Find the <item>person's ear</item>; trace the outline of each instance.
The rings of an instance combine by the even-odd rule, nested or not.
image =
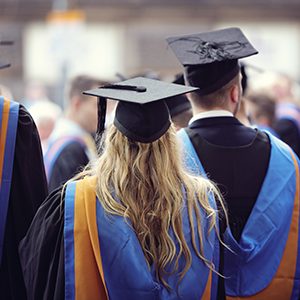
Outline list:
[[[232,102],[237,103],[239,102],[240,92],[239,94],[239,89],[238,85],[234,84],[234,86],[233,84],[230,90],[230,98]]]

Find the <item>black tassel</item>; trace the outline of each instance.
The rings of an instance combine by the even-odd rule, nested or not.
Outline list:
[[[101,148],[101,141],[105,128],[106,110],[107,103],[107,99],[103,97],[98,97],[98,114],[97,133],[96,140],[98,147],[98,154],[100,155],[102,151]]]

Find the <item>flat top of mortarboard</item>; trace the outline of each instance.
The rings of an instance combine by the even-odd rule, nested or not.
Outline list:
[[[176,84],[168,83],[157,80],[150,79],[142,77],[136,77],[119,83],[103,86],[96,89],[89,90],[83,92],[84,94],[94,96],[112,99],[115,100],[129,102],[133,103],[144,104],[160,100],[198,90],[198,88]]]
[[[238,59],[257,54],[258,52],[251,44],[239,28],[225,28],[227,29],[217,30],[209,32],[187,35],[166,38],[169,45],[182,65],[200,65],[227,60]]]

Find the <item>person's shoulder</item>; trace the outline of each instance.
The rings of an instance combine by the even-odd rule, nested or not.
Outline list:
[[[26,124],[30,123],[34,123],[34,121],[31,115],[25,107],[21,104],[19,104],[19,122]]]
[[[250,128],[256,135],[256,139],[266,144],[270,145],[270,137],[271,133],[267,133],[266,131],[259,129]]]
[[[60,186],[52,191],[47,197],[41,205],[38,211],[37,215],[39,214],[43,214],[43,213],[48,216],[50,216],[50,215],[55,218],[60,218],[64,211],[64,206],[65,188],[64,186]]]
[[[20,135],[23,137],[24,141],[28,138],[29,140],[30,136],[38,139],[39,141],[39,136],[36,125],[33,118],[26,108],[21,104],[19,104],[18,123],[18,128],[17,135],[20,136]],[[27,144],[31,145],[31,142]]]
[[[59,158],[77,158],[81,160],[85,160],[88,162],[89,160],[86,153],[86,146],[78,140],[77,139],[73,139],[68,141],[67,141],[61,152],[61,153],[59,156]]]

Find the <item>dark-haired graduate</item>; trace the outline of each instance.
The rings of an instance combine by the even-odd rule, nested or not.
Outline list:
[[[299,199],[299,162],[294,152],[285,144],[267,132],[244,126],[234,117],[239,108],[242,94],[240,68],[238,59],[256,54],[256,51],[239,28],[229,28],[210,32],[169,38],[168,43],[183,66],[187,84],[200,89],[187,95],[191,101],[194,115],[186,129],[180,131],[179,136],[188,154],[188,164],[195,170],[206,175],[217,184],[223,195],[228,209],[229,227],[224,228],[224,241],[232,250],[225,249],[221,262],[224,266],[225,284],[225,292],[219,286],[218,299],[261,299],[265,300],[298,299],[300,292]]]
[[[107,129],[102,154],[94,166],[81,175],[81,180],[68,182],[64,189],[54,191],[40,208],[26,236],[19,246],[29,299],[131,299],[216,299],[218,263],[219,258],[218,217],[215,200],[220,201],[218,192],[210,181],[200,176],[191,176],[184,169],[179,158],[175,129],[171,125],[169,112],[165,103],[162,99],[191,91],[196,89],[143,78],[135,78],[120,83],[89,91],[87,94],[111,99],[119,100],[113,125]]]
[[[23,106],[2,96],[0,90],[0,198],[0,298],[7,300],[13,299],[18,300],[27,299],[26,293],[18,252],[18,245],[20,241],[25,235],[28,228],[38,208],[47,195],[47,185],[39,136],[37,129],[31,116]],[[11,64],[0,61],[0,69],[7,68]],[[4,41],[0,41],[0,46],[11,43]]]

